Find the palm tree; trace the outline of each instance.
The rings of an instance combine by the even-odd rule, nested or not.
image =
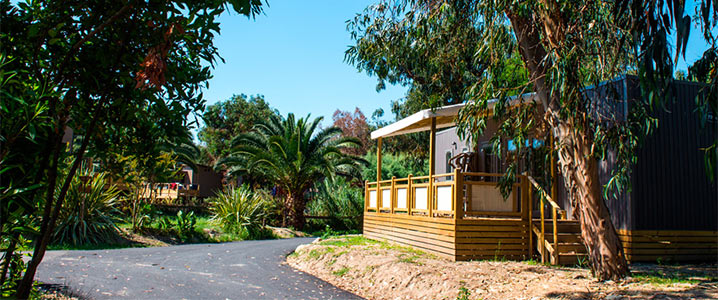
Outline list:
[[[285,120],[279,115],[272,115],[270,119],[255,124],[253,131],[237,135],[232,142],[232,151],[229,156],[219,161],[217,165],[224,165],[230,169],[231,175],[247,174],[254,178],[259,177],[279,187],[285,196],[285,214],[289,219],[289,223],[296,229],[301,230],[305,223],[304,212],[307,200],[305,194],[325,178],[332,178],[338,174],[347,175],[356,175],[360,165],[367,163],[362,158],[344,153],[344,149],[359,147],[360,143],[357,139],[341,136],[341,130],[336,127],[321,129],[317,128],[323,118],[319,117],[310,122],[310,117],[295,119],[294,115],[290,113]],[[286,226],[286,217],[283,221]]]

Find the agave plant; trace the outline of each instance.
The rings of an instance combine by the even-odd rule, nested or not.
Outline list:
[[[53,237],[55,243],[76,245],[83,244],[96,244],[110,241],[115,237],[119,230],[115,223],[120,220],[115,216],[119,213],[115,207],[118,200],[119,192],[114,186],[107,183],[105,174],[98,174],[94,176],[77,176],[72,179]]]
[[[266,234],[266,230],[264,223],[267,213],[267,202],[259,195],[250,190],[248,186],[244,185],[239,188],[232,186],[219,193],[214,197],[208,200],[210,204],[209,208],[212,215],[212,219],[220,224],[225,231],[243,234],[250,239],[263,238]]]

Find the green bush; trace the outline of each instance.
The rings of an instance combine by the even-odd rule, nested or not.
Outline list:
[[[268,204],[263,196],[262,198],[260,194],[253,192],[248,186],[244,185],[238,188],[236,187],[229,187],[209,200],[209,209],[212,215],[212,219],[220,224],[225,231],[239,234],[248,239],[259,239],[271,237],[271,232],[269,232],[265,226]]]
[[[119,230],[115,223],[120,220],[115,216],[119,213],[115,207],[120,192],[114,186],[107,183],[105,179],[105,174],[95,174],[84,184],[79,175],[72,179],[68,192],[57,222],[53,237],[53,243],[78,245],[83,244],[96,244],[108,242],[116,238]]]
[[[197,217],[195,216],[194,212],[190,211],[189,213],[184,213],[181,209],[177,214],[177,221],[176,228],[178,236],[181,240],[185,240],[191,237],[195,233],[195,229],[197,221]]]
[[[317,189],[312,201],[308,205],[308,214],[318,216],[328,216],[330,219],[324,219],[310,220],[310,226],[319,230],[325,229],[328,225],[332,230],[360,230],[360,223],[363,212],[364,202],[363,188],[357,186],[353,186],[343,178],[339,177],[334,180],[326,179],[316,185]]]
[[[410,173],[414,176],[423,176],[428,174],[429,169],[428,160],[417,159],[405,154],[394,154],[386,153],[382,155],[382,179],[389,179],[393,176],[400,178],[406,178]],[[368,153],[363,157],[368,163],[367,167],[362,169],[362,178],[371,182],[376,181],[377,175],[376,169],[377,163],[377,157],[375,153]]]

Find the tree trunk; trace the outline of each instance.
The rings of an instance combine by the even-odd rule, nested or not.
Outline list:
[[[32,257],[28,264],[24,275],[17,289],[16,298],[23,299],[29,298],[33,286],[35,273],[43,258],[55,227],[56,222],[63,204],[72,179],[75,175],[78,168],[81,163],[92,136],[94,129],[100,114],[96,114],[91,121],[80,148],[76,154],[73,162],[56,199],[55,198],[55,183],[56,185],[61,140],[67,120],[67,116],[62,119],[59,134],[54,135],[52,139],[55,146],[53,157],[53,167],[49,176],[50,184],[47,190],[44,215],[39,234],[40,238],[35,240],[35,245]],[[47,209],[52,207],[52,214],[48,216],[46,213],[51,209]]]
[[[290,192],[288,193],[289,201],[289,223],[293,226],[295,230],[303,230],[305,223],[304,208],[305,210],[305,200],[303,197],[303,193]]]
[[[542,28],[535,17],[533,18],[507,10],[506,14],[510,21],[517,39],[519,51],[527,68],[535,90],[545,112],[545,120],[550,126],[560,145],[559,162],[566,187],[570,193],[580,221],[582,235],[589,254],[592,271],[598,280],[619,279],[629,274],[622,246],[617,236],[607,208],[603,199],[598,174],[597,160],[592,154],[592,136],[586,132],[576,133],[569,117],[562,120],[559,114],[559,103],[557,95],[550,93],[551,89],[546,80],[546,68],[544,61],[547,57],[547,52],[541,41]]]
[[[10,243],[5,252],[3,259],[2,269],[0,272],[0,288],[4,285],[8,271],[10,266],[10,262],[11,262],[15,254],[16,247],[18,239],[19,239],[20,235],[19,233],[15,232],[12,236]]]
[[[581,226],[581,235],[587,248],[593,274],[599,280],[617,280],[624,277],[629,273],[622,245],[617,235],[608,209],[602,195],[602,187],[599,181],[597,160],[591,153],[589,140],[585,135],[571,131],[565,126],[558,126],[563,129],[558,131],[559,141],[562,145],[562,150],[559,154],[559,163],[568,189],[573,200],[575,211]]]

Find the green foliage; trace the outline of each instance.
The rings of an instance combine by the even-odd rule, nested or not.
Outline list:
[[[273,115],[278,115],[277,111],[271,108],[262,95],[251,96],[249,97],[243,94],[232,96],[230,99],[208,106],[202,116],[205,124],[199,132],[198,139],[206,144],[206,153],[209,157],[206,163],[213,164],[219,159],[228,155],[231,149],[231,140],[239,134],[248,132],[252,129],[253,125],[261,120],[266,120]]]
[[[128,186],[129,190],[122,199],[122,209],[128,217],[132,226],[132,230],[136,232],[140,231],[151,218],[153,207],[148,201],[153,199],[156,196],[152,187],[156,182],[169,182],[175,177],[179,170],[175,155],[158,148],[154,148],[152,153],[147,153],[147,155],[130,155],[126,156],[119,154],[115,154],[107,162],[107,168],[112,169],[116,177],[117,175]]]
[[[442,18],[434,18],[422,11],[413,9],[413,3],[397,1],[381,1],[370,6],[362,13],[347,22],[347,28],[356,44],[348,48],[345,54],[345,61],[378,78],[377,90],[384,89],[386,82],[410,86],[409,96],[404,105],[408,110],[399,112],[399,116],[406,116],[420,109],[464,101],[465,88],[474,83],[482,75],[484,67],[482,62],[475,59],[477,40],[481,36],[482,26],[476,26],[466,19],[473,17],[466,6],[442,6]]]
[[[310,121],[309,117],[296,119],[291,112],[286,119],[273,115],[269,119],[258,122],[252,132],[240,134],[232,141],[233,150],[232,154],[217,164],[229,166],[231,175],[248,174],[253,177],[262,178],[278,187],[282,195],[286,197],[286,207],[291,224],[296,229],[301,230],[305,224],[304,213],[306,202],[305,194],[318,182],[325,178],[332,178],[337,174],[356,176],[358,169],[364,162],[361,158],[343,153],[343,149],[358,147],[358,141],[353,138],[341,137],[341,129],[334,127],[318,129],[322,117]]]
[[[364,203],[363,189],[353,185],[344,178],[338,177],[334,179],[326,178],[316,185],[316,192],[312,193],[311,200],[307,206],[307,211],[309,215],[320,216],[326,216],[330,219],[324,219],[310,220],[310,226],[317,228],[328,227],[334,230],[356,230],[360,229],[360,220],[363,213]]]
[[[423,176],[428,174],[429,169],[428,160],[417,160],[406,154],[382,154],[382,179],[389,179],[393,176],[400,178],[405,178],[409,175],[418,176]],[[367,167],[362,170],[362,179],[370,181],[376,181],[376,173],[377,157],[375,153],[370,153],[364,156],[364,158],[368,163]]]
[[[88,244],[98,244],[110,242],[117,238],[118,228],[116,224],[119,220],[117,216],[118,212],[115,207],[118,201],[119,193],[115,186],[108,183],[106,174],[94,174],[86,173],[72,179],[68,193],[63,204],[65,208],[61,212],[53,236],[53,242],[57,244],[69,244],[73,245]],[[84,178],[88,182],[83,182]]]
[[[338,270],[331,272],[336,276],[341,277],[347,273],[349,270],[350,272],[350,268],[349,268],[345,266]]]
[[[471,292],[465,287],[463,286],[459,288],[459,292],[456,298],[456,300],[470,300],[470,298]]]
[[[183,136],[192,124],[187,117],[202,110],[205,102],[202,93],[219,53],[212,40],[219,32],[218,16],[230,9],[245,16],[253,16],[261,11],[261,0],[205,1],[174,0],[170,1],[28,1],[22,2],[1,0],[2,27],[0,34],[0,45],[13,45],[1,49],[0,60],[2,67],[2,144],[0,158],[3,168],[12,167],[12,188],[15,192],[3,205],[10,203],[8,211],[14,214],[13,218],[0,218],[0,231],[26,216],[43,216],[35,243],[39,254],[43,253],[59,213],[52,213],[61,203],[79,164],[86,154],[102,160],[114,153],[143,155],[148,149]],[[15,298],[28,298],[36,270],[42,259],[40,255],[31,259]],[[66,149],[61,137],[71,128],[76,137],[81,136],[82,146],[78,149]],[[64,182],[57,177],[67,156],[73,158],[72,166]],[[11,186],[4,175],[1,185],[5,191]],[[31,194],[19,195],[17,191],[35,188]]]
[[[341,247],[361,246],[364,245],[378,244],[380,242],[366,238],[360,235],[349,235],[347,236],[332,236],[328,239],[320,242],[321,245]]]
[[[382,0],[366,9],[348,22],[347,29],[356,43],[345,52],[345,60],[370,75],[376,76],[379,82],[377,89],[383,88],[386,82],[410,86],[406,98],[392,102],[392,110],[397,120],[423,109],[464,102],[473,96],[470,89],[485,77],[489,53],[479,51],[483,45],[485,27],[491,25],[475,13],[474,3],[470,1],[447,1],[430,5],[431,10],[427,10],[423,2]],[[504,66],[502,71],[491,75],[511,86],[527,85],[528,75],[520,55],[514,47],[504,47],[491,54]],[[403,153],[415,160],[425,160],[428,156],[428,133],[416,133],[394,137],[385,140],[385,149],[393,154]],[[507,27],[502,36],[493,37],[492,42],[512,41]],[[511,89],[506,92],[513,95],[520,93],[523,89]],[[379,122],[376,127],[387,125]]]
[[[697,60],[688,69],[689,76],[692,80],[707,83],[707,86],[703,87],[696,97],[697,111],[700,117],[702,127],[710,126],[711,123],[718,122],[718,47],[716,44],[716,38],[709,33],[706,37],[707,41],[712,42],[712,47],[705,51],[702,57]],[[702,149],[704,152],[704,164],[707,177],[714,183],[718,177],[718,138],[711,145],[707,145]],[[715,130],[715,124],[713,129]]]
[[[197,222],[197,218],[193,211],[186,213],[180,209],[177,214],[176,222],[176,226],[175,228],[177,232],[178,236],[181,240],[186,240],[194,235]]]
[[[213,220],[219,223],[225,231],[239,233],[246,236],[249,239],[259,239],[271,236],[268,232],[265,226],[268,202],[248,187],[244,185],[238,188],[231,186],[208,200]]]

